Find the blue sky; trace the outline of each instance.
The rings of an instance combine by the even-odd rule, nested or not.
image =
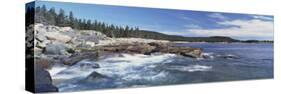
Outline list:
[[[75,17],[89,19],[94,20],[103,21],[109,24],[112,24],[124,26],[127,25],[133,27],[138,27],[144,30],[150,30],[167,34],[184,36],[191,37],[197,37],[220,36],[227,36],[238,39],[245,40],[251,39],[264,40],[273,40],[273,16],[265,15],[241,14],[226,13],[210,12],[206,12],[183,10],[171,10],[167,9],[145,8],[133,7],[111,6],[105,5],[87,4],[69,3],[53,2],[41,1],[37,1],[35,6],[40,6],[44,5],[48,8],[54,7],[57,11],[61,8],[65,10],[68,15],[69,10],[73,12]]]

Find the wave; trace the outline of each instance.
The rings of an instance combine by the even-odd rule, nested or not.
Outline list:
[[[66,68],[65,69],[60,71],[61,72],[58,72],[51,77],[54,79],[63,79],[65,80],[79,78],[84,78],[88,76],[88,75],[94,71],[94,68],[92,68],[93,62],[87,60],[83,60],[74,65]],[[59,68],[56,68],[53,70],[57,70]]]
[[[154,79],[158,77],[160,77],[164,75],[164,73],[159,72],[161,73],[151,71],[151,69],[153,69],[156,67],[155,64],[160,63],[166,63],[173,62],[169,59],[178,56],[174,54],[157,54],[151,55],[133,54],[135,55],[127,54],[119,54],[121,55],[116,55],[102,59],[103,60],[95,61],[83,60],[70,67],[60,66],[55,66],[50,70],[49,71],[52,77],[52,79],[58,80],[62,80],[62,82],[57,84],[58,87],[63,86],[67,86],[64,84],[74,83],[84,79],[88,77],[91,73],[95,71],[103,75],[105,75],[112,78],[116,78],[117,77],[124,80],[148,79]],[[99,68],[93,68],[94,64],[99,64]],[[142,77],[146,77],[147,78],[142,78]]]
[[[54,66],[50,69],[48,69],[48,73],[49,72],[51,76],[53,76],[62,71],[68,68],[65,66]]]
[[[214,59],[215,57],[214,53],[212,52],[208,52],[210,53],[204,52],[206,53],[202,53],[203,58]]]
[[[224,54],[220,53],[207,52],[203,53],[202,54],[203,59],[200,60],[208,59],[213,60],[218,58],[227,59],[237,59],[241,58],[237,55],[228,53],[229,54],[226,54],[222,53]]]
[[[155,63],[156,64],[162,64],[172,62],[171,58],[176,57],[176,55],[174,54],[170,54],[152,55],[146,55],[136,54],[132,55],[128,54],[122,54],[122,56],[120,57],[115,57],[109,58],[99,61],[101,68],[97,69],[96,71],[99,73],[112,77],[119,77],[122,79],[127,80],[140,79],[143,77],[147,77],[147,76],[151,77],[155,75],[161,76],[160,75],[162,74],[157,72],[152,71],[150,71],[156,67]],[[114,63],[109,63],[109,61],[112,62],[116,62]]]
[[[70,67],[66,67],[65,69],[61,68],[61,69],[57,67],[52,70],[52,78],[61,80],[63,80],[59,83],[54,84],[62,91],[68,91],[73,89],[73,87],[78,88],[77,86],[78,84],[80,88],[85,87],[80,83],[86,79],[91,73],[96,72],[109,78],[114,80],[108,80],[111,82],[97,82],[101,84],[109,83],[111,84],[107,86],[116,86],[120,87],[128,85],[139,85],[139,83],[149,83],[159,81],[165,82],[168,76],[171,75],[168,70],[174,70],[191,72],[202,71],[209,71],[213,68],[211,66],[197,65],[183,66],[185,65],[179,66],[181,65],[175,66],[168,64],[175,64],[174,60],[179,59],[177,54],[154,54],[150,55],[134,54],[118,54],[95,61],[83,60]],[[95,80],[99,80],[94,78],[93,81],[89,81],[88,83],[93,83],[97,84]],[[93,68],[92,66],[97,65],[95,64],[99,64],[99,68]],[[168,66],[168,69],[162,69],[163,66]],[[93,86],[96,88],[100,88],[99,86]],[[90,86],[86,86],[87,88]],[[181,62],[184,63],[186,62]]]
[[[172,70],[174,70],[186,72],[190,72],[205,71],[210,71],[212,68],[212,66],[208,66],[200,65],[196,64],[196,65],[182,66],[171,66],[167,67],[167,69]]]

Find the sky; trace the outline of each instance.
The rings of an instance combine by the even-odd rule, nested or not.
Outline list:
[[[60,8],[65,10],[66,13],[72,11],[75,17],[84,19],[88,19],[102,21],[109,24],[113,24],[123,26],[127,25],[131,27],[138,27],[143,30],[149,30],[172,35],[179,35],[189,37],[198,37],[221,36],[226,36],[242,40],[252,40],[250,39],[259,40],[273,40],[274,28],[274,21],[273,16],[269,15],[243,14],[232,13],[210,12],[184,10],[159,9],[155,8],[126,7],[122,6],[114,6],[104,5],[90,4],[68,3],[57,2],[43,1],[36,1],[36,6],[40,6],[45,5],[48,9],[54,7],[58,11]]]

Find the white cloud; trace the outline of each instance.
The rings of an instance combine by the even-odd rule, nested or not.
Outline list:
[[[267,38],[273,39],[273,22],[269,21],[265,21],[254,19],[252,20],[238,20],[228,21],[218,22],[218,24],[223,25],[232,26],[236,26],[234,27],[227,28],[213,29],[188,29],[189,32],[187,32],[188,34],[196,36],[227,36],[235,38],[247,38],[253,37],[263,39]]]
[[[256,19],[269,20],[273,20],[273,18],[272,17],[264,16],[260,16],[256,15],[252,17]]]
[[[207,16],[209,16],[210,17],[219,19],[224,20],[229,19],[223,15],[219,13],[213,13]]]

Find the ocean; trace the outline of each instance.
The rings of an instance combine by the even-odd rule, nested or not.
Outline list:
[[[259,43],[255,44],[243,43],[183,43],[174,45],[179,46],[189,46],[204,49],[203,58],[191,58],[173,54],[156,53],[151,55],[133,54],[114,54],[102,58],[97,61],[93,61],[89,59],[82,60],[75,65],[69,67],[55,66],[50,71],[53,80],[60,80],[55,84],[59,89],[59,91],[74,91],[85,90],[102,89],[117,88],[140,87],[181,84],[201,83],[208,82],[229,81],[273,78],[273,44]],[[100,68],[94,68],[90,66],[94,64],[98,64]]]

